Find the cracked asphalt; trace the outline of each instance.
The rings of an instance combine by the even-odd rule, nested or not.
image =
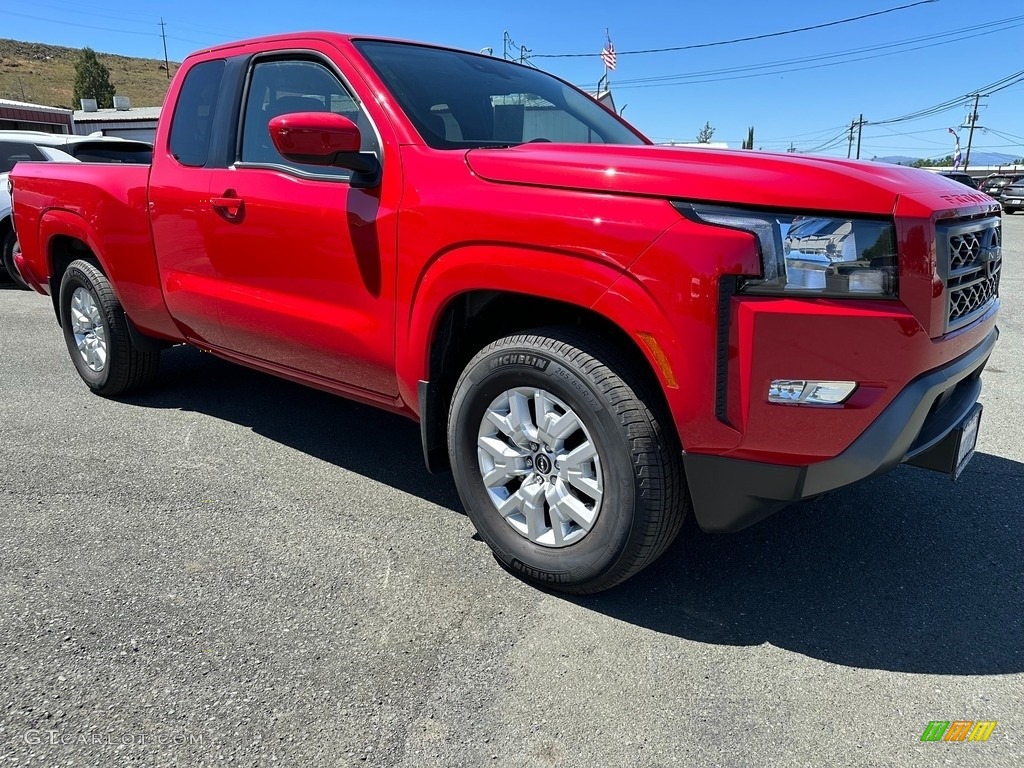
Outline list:
[[[569,599],[525,586],[498,567],[463,515],[449,476],[431,476],[422,468],[417,427],[405,420],[237,367],[187,347],[167,351],[156,389],[115,402],[90,395],[70,364],[48,300],[30,293],[0,288],[0,766],[216,765],[389,766],[1017,766],[1024,764],[1024,455],[1020,404],[1024,399],[1024,214],[1005,219],[1002,336],[986,373],[978,453],[960,481],[908,467],[781,513],[737,535],[707,536],[690,523],[666,557],[622,587],[595,597]],[[932,720],[997,720],[986,743],[922,743],[919,736]]]

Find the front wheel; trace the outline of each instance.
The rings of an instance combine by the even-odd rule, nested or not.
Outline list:
[[[77,259],[69,265],[61,280],[59,303],[62,329],[72,361],[84,382],[96,393],[107,397],[122,395],[146,386],[157,376],[160,352],[144,352],[134,346],[129,335],[127,318],[105,275],[92,263]]]
[[[23,289],[30,289],[27,283],[21,276],[14,262],[14,257],[20,250],[17,237],[13,230],[6,233],[0,248],[0,260],[2,260],[2,265],[8,276],[16,285]]]
[[[566,592],[589,593],[605,590],[631,577],[662,554],[678,533],[688,505],[679,443],[648,380],[632,372],[638,367],[613,348],[571,329],[547,328],[505,338],[490,344],[470,361],[456,386],[449,417],[449,455],[460,497],[481,538],[490,546],[499,562],[525,580]]]

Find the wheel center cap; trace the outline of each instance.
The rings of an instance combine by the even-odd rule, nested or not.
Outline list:
[[[535,459],[535,469],[541,474],[550,474],[552,467],[552,461],[544,454],[538,454]]]

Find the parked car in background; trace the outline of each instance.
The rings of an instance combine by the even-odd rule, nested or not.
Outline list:
[[[14,231],[10,198],[7,188],[7,175],[18,161],[93,162],[127,164],[149,164],[152,159],[152,146],[146,142],[99,135],[82,136],[29,131],[0,130],[0,281],[6,276],[25,290],[29,287],[22,279],[15,264],[14,255],[17,250],[17,238]]]
[[[58,149],[83,162],[147,164],[152,161],[152,145],[146,142],[96,134],[84,136],[27,131],[0,130],[0,142],[15,142],[31,144],[37,147],[50,147]]]
[[[1012,173],[1008,174],[994,174],[984,179],[979,188],[983,192],[998,200],[1004,188],[1004,187],[1024,180],[1024,173]]]
[[[14,264],[14,255],[19,250],[13,226],[11,197],[8,189],[8,175],[16,163],[23,160],[42,162],[78,162],[74,157],[56,148],[18,141],[0,140],[0,280],[7,276],[20,287],[27,289],[28,285],[23,281]]]
[[[1009,185],[1003,188],[1000,200],[1005,213],[1011,214],[1024,209],[1024,181],[1020,181]]]
[[[970,175],[964,172],[948,171],[941,171],[937,173],[940,175],[958,182],[973,189],[978,189],[978,184]]]

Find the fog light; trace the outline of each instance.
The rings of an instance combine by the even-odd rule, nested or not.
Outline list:
[[[849,381],[831,381],[789,380],[780,379],[771,381],[768,393],[768,400],[773,403],[798,404],[834,405],[844,402],[857,389],[857,383]]]

